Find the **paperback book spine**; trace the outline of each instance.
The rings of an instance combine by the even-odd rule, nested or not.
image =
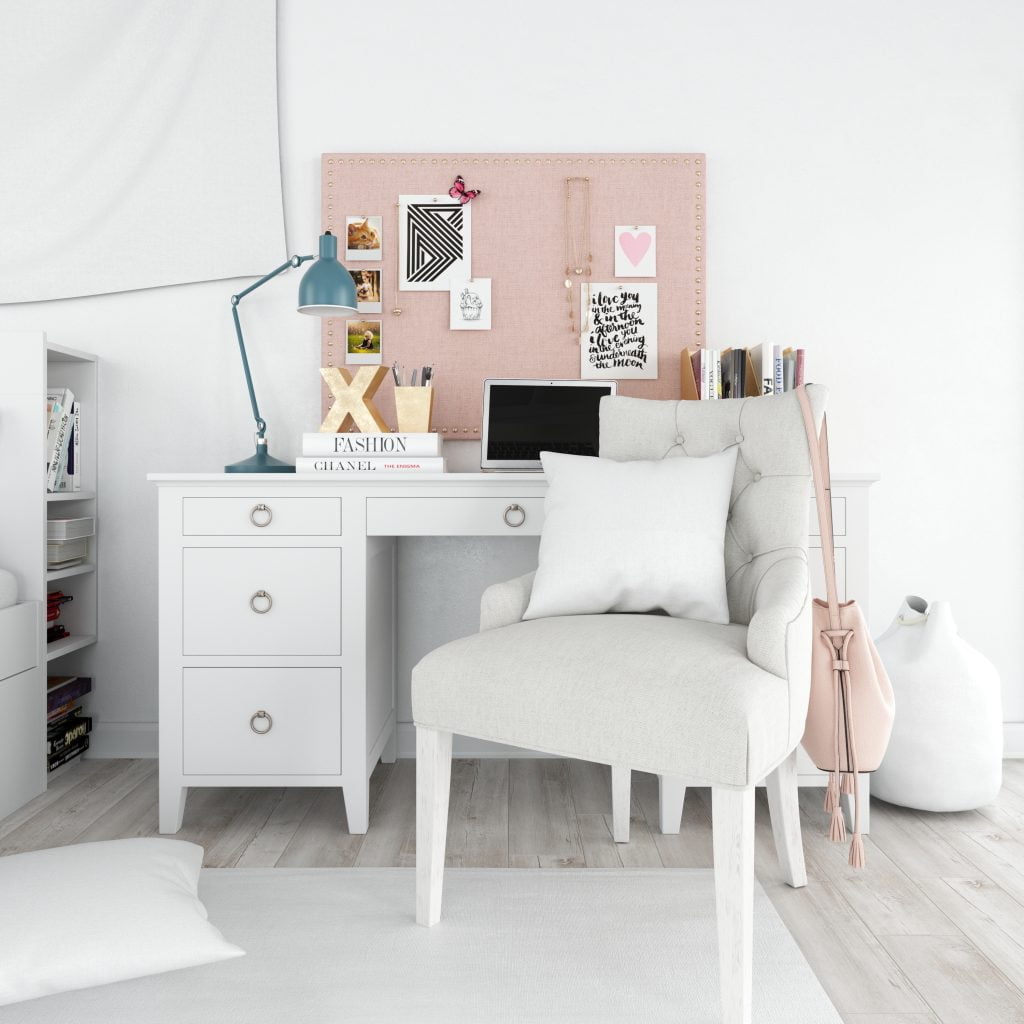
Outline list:
[[[438,457],[441,453],[441,435],[434,433],[384,433],[380,434],[358,433],[304,433],[302,445],[302,455],[307,457],[320,456],[393,457]]]
[[[712,384],[710,390],[710,397],[717,400],[723,398],[723,378],[722,355],[719,349],[712,352]]]
[[[47,694],[47,705],[48,713],[84,696],[91,691],[91,677],[79,677],[69,682],[49,690]]]
[[[759,376],[762,395],[770,395],[774,393],[774,386],[775,380],[773,358],[773,347],[767,343],[763,343],[755,349],[755,371]]]
[[[350,457],[299,457],[296,461],[296,473],[358,475],[434,473],[444,473],[446,459],[439,457]]]
[[[781,346],[773,346],[773,365],[774,387],[774,393],[779,394],[784,392],[783,359]]]
[[[806,354],[803,348],[796,349],[796,361],[795,382],[798,387],[805,383],[805,368]]]
[[[79,756],[89,749],[90,741],[89,736],[87,735],[82,737],[72,745],[57,753],[48,757],[47,762],[48,771],[52,771]]]
[[[92,717],[80,717],[70,721],[68,725],[59,730],[51,730],[56,735],[49,735],[47,740],[48,750],[48,755],[58,754],[74,745],[79,740],[91,732],[92,722]]]
[[[713,379],[711,352],[706,349],[701,349],[701,399],[706,400],[710,398]]]
[[[67,403],[62,408],[54,449],[50,459],[47,475],[47,491],[54,492],[60,478],[62,465],[66,463],[67,451],[67,446],[70,439],[70,429],[73,400],[70,396],[70,392],[65,391],[65,395],[68,396]]]

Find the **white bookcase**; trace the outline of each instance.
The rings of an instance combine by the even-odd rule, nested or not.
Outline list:
[[[23,653],[8,668],[20,670],[0,679],[0,818],[8,814],[46,788],[46,674],[91,674],[91,651],[99,635],[97,573],[101,523],[98,513],[98,414],[97,359],[93,355],[50,343],[42,331],[22,331],[0,334],[0,480],[4,496],[0,506],[0,567],[12,571],[18,580],[19,604],[35,603],[37,615],[22,610],[6,615],[0,609],[0,641],[20,640],[20,651],[35,651],[30,659]],[[81,405],[81,448],[82,490],[47,495],[45,491],[45,398],[48,387],[70,387]],[[89,562],[61,570],[46,570],[46,519],[79,516],[96,516],[98,532],[90,541]],[[46,594],[59,589],[75,598],[62,609],[61,619],[72,635],[47,646],[45,639]],[[25,643],[25,631],[34,629],[33,643]],[[11,637],[4,635],[6,617]]]

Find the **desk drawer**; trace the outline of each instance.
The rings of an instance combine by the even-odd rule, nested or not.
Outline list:
[[[183,770],[184,774],[239,775],[341,774],[341,671],[333,668],[196,668],[183,671]]]
[[[337,655],[341,654],[341,549],[335,548],[185,548],[183,552],[183,655],[205,655]]]
[[[242,497],[185,497],[182,504],[182,533],[187,536],[336,536],[342,533],[341,499],[329,497],[264,497],[255,495]]]
[[[367,498],[367,534],[380,536],[464,536],[539,535],[544,517],[544,499],[540,497],[429,497]]]

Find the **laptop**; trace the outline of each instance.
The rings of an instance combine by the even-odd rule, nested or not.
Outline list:
[[[612,381],[575,380],[489,379],[484,381],[481,468],[485,470],[541,470],[540,453],[546,451],[597,457],[599,441],[599,405],[602,397],[616,394],[616,383]]]

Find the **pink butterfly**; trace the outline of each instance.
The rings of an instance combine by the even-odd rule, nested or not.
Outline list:
[[[449,190],[449,194],[451,198],[459,200],[460,203],[465,204],[481,194],[481,190],[470,190],[466,188],[464,180],[462,176],[458,175],[455,179],[453,186]]]

